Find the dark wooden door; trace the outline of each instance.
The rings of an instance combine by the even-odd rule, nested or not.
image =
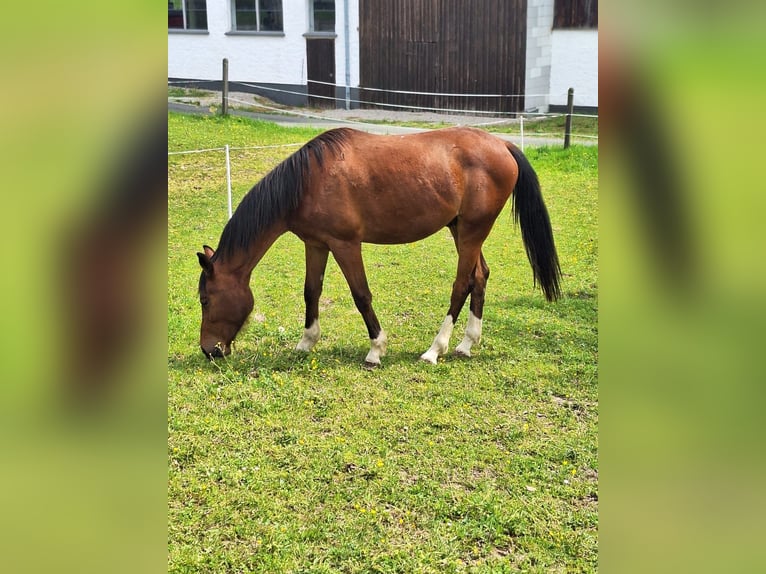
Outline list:
[[[371,102],[402,106],[506,112],[523,111],[526,65],[527,0],[359,0],[360,72],[361,100]],[[432,94],[481,94],[502,95],[507,97],[459,97]],[[365,91],[364,87],[388,91]]]
[[[307,50],[307,69],[309,105],[313,107],[335,107],[335,82],[335,40],[331,38],[307,38],[306,42]]]

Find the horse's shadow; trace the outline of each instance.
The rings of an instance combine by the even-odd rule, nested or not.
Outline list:
[[[595,290],[567,294],[555,304],[546,303],[540,297],[521,296],[495,302],[492,312],[486,314],[487,321],[483,340],[470,358],[454,354],[454,348],[462,336],[461,328],[456,328],[450,351],[440,358],[437,366],[456,364],[469,364],[486,365],[515,355],[522,356],[528,352],[557,356],[563,353],[562,346],[568,344],[594,346],[594,331],[593,316],[596,312]],[[420,348],[399,345],[390,340],[387,353],[383,358],[381,367],[369,369],[364,366],[364,359],[370,347],[363,343],[356,344],[325,342],[320,341],[312,353],[297,352],[286,340],[282,349],[275,350],[273,346],[262,346],[256,341],[249,341],[227,358],[210,361],[196,348],[184,353],[170,355],[168,363],[169,370],[188,372],[197,369],[220,371],[248,372],[262,368],[273,372],[286,373],[310,369],[313,358],[320,370],[327,372],[336,366],[355,366],[373,372],[383,372],[392,367],[410,366],[435,367],[420,360],[420,355],[427,347],[433,333],[423,333],[424,345]],[[544,321],[531,329],[523,317],[523,312],[538,310],[553,320],[564,324],[566,328],[561,330],[546,325]],[[592,301],[594,306],[582,305],[582,301]]]
[[[316,361],[317,368],[326,372],[330,371],[335,367],[355,367],[371,373],[383,373],[390,368],[411,366],[426,369],[437,368],[442,365],[471,362],[482,363],[496,360],[496,352],[484,352],[480,349],[470,358],[459,355],[451,351],[440,358],[437,367],[419,359],[425,348],[394,347],[390,345],[386,354],[381,360],[381,366],[372,368],[365,365],[364,360],[369,348],[362,346],[353,346],[334,344],[323,346],[319,343],[314,352],[306,353],[287,348],[280,352],[271,354],[267,360],[260,359],[260,350],[258,346],[252,346],[243,352],[234,351],[232,355],[223,359],[208,360],[202,353],[193,352],[171,355],[168,362],[168,369],[182,373],[188,373],[200,369],[212,372],[225,372],[230,371],[239,373],[263,369],[273,372],[285,374],[298,371],[311,370],[312,359]]]

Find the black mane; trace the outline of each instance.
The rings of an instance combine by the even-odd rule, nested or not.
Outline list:
[[[310,157],[311,152],[321,168],[326,153],[338,154],[353,132],[350,128],[340,128],[325,132],[314,138],[278,165],[258,182],[245,196],[224,228],[215,254],[212,259],[223,259],[240,250],[247,250],[252,242],[265,230],[297,208],[302,198],[309,175]]]

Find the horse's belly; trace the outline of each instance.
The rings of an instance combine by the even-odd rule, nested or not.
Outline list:
[[[429,177],[419,175],[414,177],[395,170],[385,173],[380,170],[366,170],[361,176],[339,169],[331,172],[331,176],[309,191],[293,219],[294,226],[300,228],[300,235],[313,236],[317,240],[346,241],[382,244],[399,244],[410,243],[426,238],[448,225],[459,213],[461,202],[461,193],[444,169]]]
[[[369,223],[365,226],[362,238],[362,242],[377,244],[399,244],[412,243],[427,238],[446,226],[454,217],[425,221],[409,220],[400,222],[396,221]]]
[[[405,178],[391,184],[377,193],[364,194],[353,199],[362,223],[363,241],[370,243],[393,244],[411,243],[426,238],[448,225],[458,214],[460,207],[460,195],[451,181],[422,181],[408,182]]]

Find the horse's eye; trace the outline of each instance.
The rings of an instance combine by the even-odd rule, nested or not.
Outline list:
[[[201,305],[203,308],[207,306],[209,302],[207,298],[203,298],[205,299],[200,299],[200,300]]]

